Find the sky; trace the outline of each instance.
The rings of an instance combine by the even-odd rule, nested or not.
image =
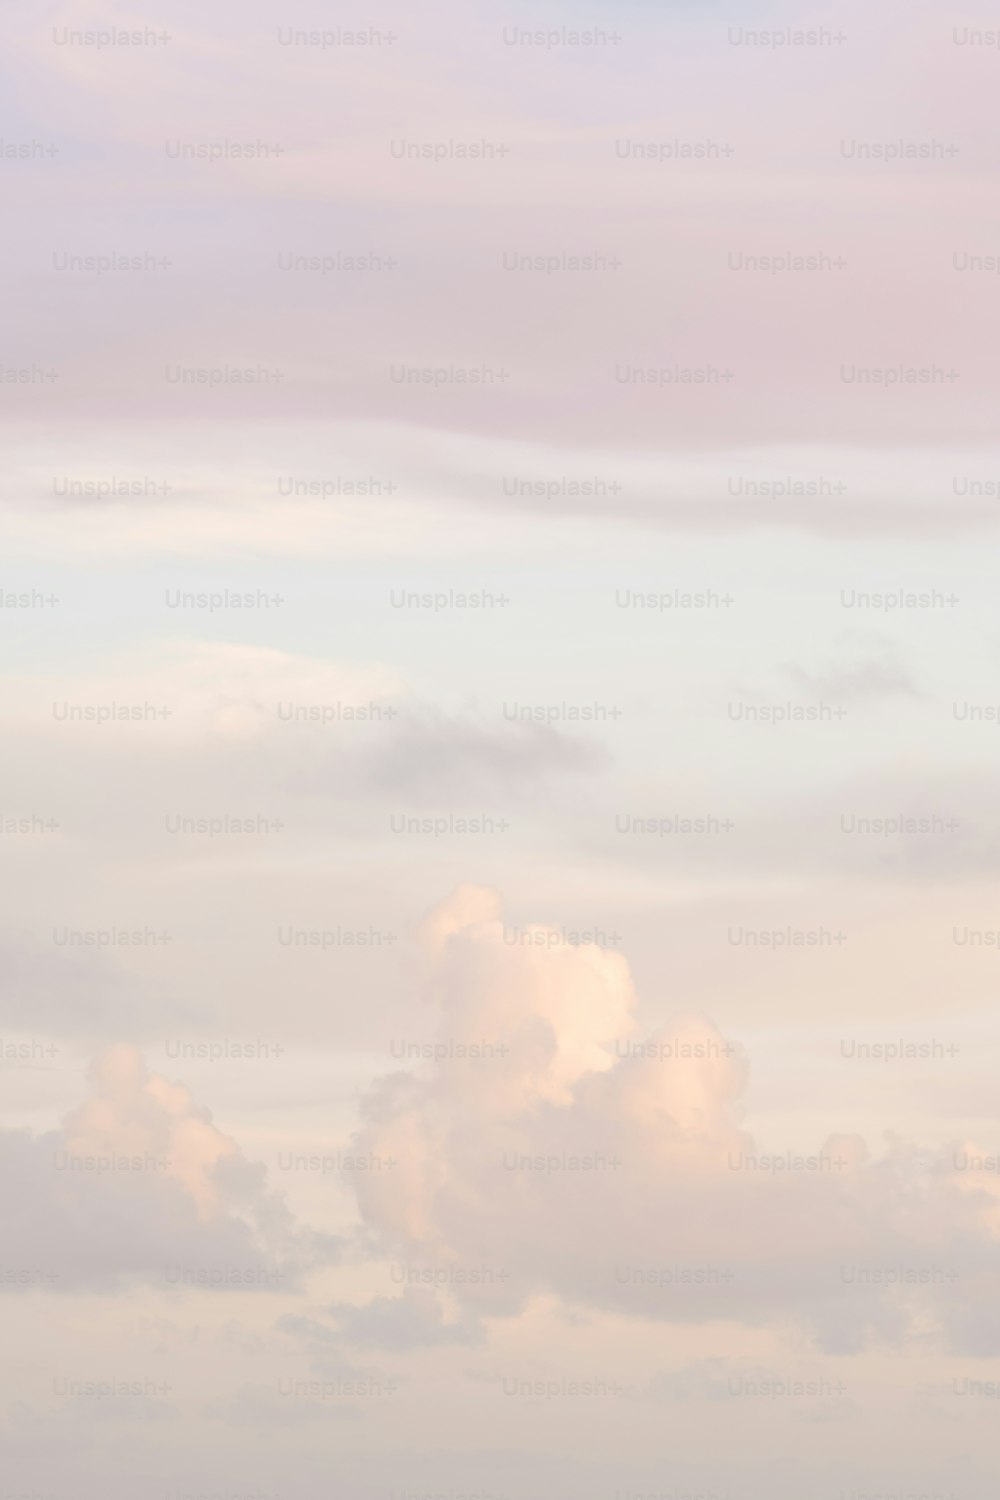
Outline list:
[[[1000,1386],[999,622],[994,560],[1000,516],[997,10],[984,4],[671,0],[385,3],[8,0],[0,21],[3,333],[0,349],[0,845],[6,905],[0,931],[0,1500],[986,1500],[994,1495]]]

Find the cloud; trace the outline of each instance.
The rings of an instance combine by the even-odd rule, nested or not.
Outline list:
[[[58,1292],[79,1289],[112,1290],[133,1277],[160,1287],[294,1291],[307,1266],[328,1263],[338,1253],[335,1240],[297,1226],[280,1196],[267,1187],[264,1168],[249,1161],[234,1140],[216,1127],[209,1112],[197,1105],[186,1088],[146,1069],[138,1049],[121,1044],[100,1054],[90,1069],[90,1096],[56,1130],[40,1134],[10,1130],[0,1131],[0,1180],[5,1197],[18,1207],[5,1215],[0,1237],[0,1252],[13,1289],[44,1288]]]
[[[222,641],[161,640],[146,647],[140,659],[123,652],[104,673],[7,679],[12,712],[10,752],[67,767],[70,774],[110,775],[122,800],[137,779],[150,775],[160,787],[211,789],[213,796],[231,795],[240,784],[258,788],[262,777],[273,793],[340,800],[347,810],[359,797],[374,804],[388,796],[420,804],[521,794],[571,773],[592,774],[606,769],[611,758],[601,744],[534,722],[494,723],[475,711],[448,712],[418,700],[399,674],[380,664],[347,665],[264,646]],[[116,815],[111,800],[103,819]]]
[[[372,1178],[356,1186],[361,1212],[387,1251],[464,1267],[482,1258],[482,1246],[505,1274],[503,1289],[456,1286],[461,1305],[511,1314],[539,1294],[650,1319],[694,1324],[722,1320],[805,1328],[820,1346],[842,1354],[874,1341],[903,1342],[929,1318],[941,1341],[968,1342],[962,1319],[979,1303],[1000,1242],[999,1190],[984,1174],[964,1176],[948,1151],[925,1152],[891,1138],[876,1155],[856,1133],[833,1133],[813,1144],[758,1144],[742,1123],[748,1067],[743,1051],[703,1018],[678,1016],[637,1038],[631,980],[622,956],[593,947],[507,947],[495,893],[464,888],[430,914],[425,927],[431,991],[442,1013],[440,1037],[450,1043],[486,1036],[503,1038],[505,1050],[477,1067],[452,1057],[419,1073],[393,1073],[375,1086],[366,1098],[358,1148],[392,1155],[400,1162],[391,1185]]]
[[[346,1344],[356,1347],[401,1352],[414,1349],[453,1344],[470,1345],[483,1341],[484,1334],[474,1318],[467,1316],[449,1322],[437,1293],[430,1287],[409,1287],[397,1298],[379,1297],[364,1305],[336,1304],[327,1309],[327,1315],[333,1320]]]
[[[148,989],[142,1007],[135,1007],[135,982],[130,983],[107,954],[85,949],[71,951],[42,946],[20,935],[7,938],[0,946],[0,1022],[10,1031],[34,1034],[41,1030],[51,1037],[83,1036],[107,1039],[128,1035],[147,1035],[161,1027],[190,1025],[194,1017],[191,1008],[182,1000]]]
[[[892,641],[875,636],[855,640],[849,636],[837,641],[841,656],[849,659],[831,662],[824,668],[810,671],[798,664],[786,664],[784,669],[790,679],[806,694],[822,701],[853,703],[876,702],[897,697],[914,698],[923,696],[913,676],[901,660],[898,648]]]
[[[240,745],[294,730],[300,724],[323,727],[329,736],[374,719],[402,687],[397,674],[379,664],[357,666],[308,657],[266,646],[218,640],[161,639],[146,644],[141,654],[125,650],[112,661],[105,672],[7,678],[20,730],[71,738],[78,745],[92,744],[101,729],[112,729],[103,753],[113,752],[117,732],[132,730],[128,752],[132,756],[141,745],[152,755],[165,746],[172,756],[213,746],[223,755]],[[195,598],[200,590],[180,587],[164,590],[164,619],[169,615],[171,596]],[[230,590],[242,598],[262,590]],[[323,720],[321,712],[325,704],[336,716]],[[210,599],[211,588],[199,592],[203,601]],[[349,717],[362,709],[365,718]]]
[[[593,525],[598,533],[630,523],[638,535],[666,530],[693,536],[781,530],[833,540],[903,536],[918,542],[960,534],[990,534],[1000,522],[996,493],[1000,454],[992,444],[857,443],[747,440],[661,447],[653,434],[640,444],[596,440],[592,428],[575,443],[547,434],[534,440],[488,430],[461,432],[444,412],[424,423],[380,417],[337,421],[332,428],[301,418],[249,427],[231,415],[210,425],[192,419],[68,421],[60,430],[60,445],[40,450],[29,432],[12,432],[0,519],[3,554],[35,566],[39,555],[51,559],[161,557],[175,565],[190,559],[264,561],[387,558],[409,571],[417,561],[447,561],[481,547],[512,563],[528,548],[568,544],[567,522]],[[102,492],[113,479],[138,486],[138,495]]]
[[[459,717],[424,710],[411,717],[370,760],[370,777],[373,788],[432,803],[515,793],[545,778],[556,780],[568,774],[593,773],[606,769],[611,757],[599,744],[562,733],[544,724],[522,723],[494,728],[471,716]]]

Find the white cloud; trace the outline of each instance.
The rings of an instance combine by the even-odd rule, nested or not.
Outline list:
[[[495,895],[464,889],[430,915],[425,930],[433,967],[428,985],[442,1011],[439,1039],[449,1047],[481,1037],[502,1040],[507,1050],[478,1063],[448,1057],[422,1072],[387,1076],[367,1097],[359,1146],[400,1160],[392,1182],[370,1178],[356,1189],[363,1216],[391,1251],[464,1266],[484,1252],[507,1273],[502,1294],[487,1293],[492,1310],[516,1311],[533,1295],[553,1293],[567,1302],[682,1323],[726,1320],[805,1327],[828,1349],[853,1350],[869,1340],[915,1337],[928,1318],[939,1339],[963,1342],[968,1309],[978,1305],[1000,1232],[993,1179],[964,1177],[951,1151],[924,1152],[895,1140],[875,1156],[857,1134],[833,1133],[811,1144],[758,1145],[743,1122],[747,1058],[706,1019],[678,1016],[637,1040],[629,969],[621,956],[584,947],[542,944],[508,948]],[[458,1286],[455,1295],[470,1306],[483,1305],[481,1289]]]
[[[329,1262],[336,1254],[335,1241],[297,1226],[281,1197],[267,1186],[264,1168],[251,1162],[182,1085],[147,1070],[137,1049],[122,1044],[101,1054],[91,1067],[91,1093],[56,1132],[0,1131],[0,1177],[8,1204],[0,1234],[0,1257],[12,1290],[46,1289],[59,1293],[81,1288],[113,1289],[135,1278],[162,1290],[172,1286],[294,1292],[305,1267]]]

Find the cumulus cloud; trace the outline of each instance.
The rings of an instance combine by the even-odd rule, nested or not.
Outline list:
[[[100,1054],[90,1069],[90,1094],[55,1130],[40,1134],[11,1130],[0,1131],[0,1179],[11,1207],[0,1231],[0,1256],[11,1288],[110,1289],[133,1277],[166,1288],[173,1285],[248,1290],[294,1290],[304,1269],[335,1258],[336,1241],[296,1225],[281,1196],[267,1188],[265,1168],[252,1162],[182,1085],[147,1070],[137,1049],[122,1044]]]
[[[504,1271],[503,1287],[456,1284],[454,1294],[468,1307],[513,1314],[536,1294],[555,1294],[574,1304],[687,1324],[722,1319],[808,1329],[821,1346],[844,1353],[876,1338],[898,1343],[929,1318],[940,1337],[962,1342],[968,1310],[978,1305],[1000,1245],[999,1190],[987,1173],[964,1172],[956,1152],[926,1152],[891,1138],[875,1154],[858,1134],[833,1133],[812,1143],[759,1144],[743,1122],[748,1060],[709,1020],[677,1015],[643,1038],[636,1034],[634,995],[625,959],[592,946],[550,945],[545,927],[526,929],[530,941],[508,946],[495,892],[464,888],[430,914],[424,928],[432,994],[442,1011],[440,1035],[450,1054],[421,1072],[388,1075],[366,1097],[359,1147],[398,1158],[392,1184],[371,1178],[357,1186],[360,1210],[387,1250],[441,1265],[487,1260]],[[503,1050],[472,1064],[456,1044],[486,1037],[503,1040]]]

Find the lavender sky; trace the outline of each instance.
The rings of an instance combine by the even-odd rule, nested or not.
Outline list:
[[[985,3],[658,3],[366,5],[8,0],[0,17],[0,178],[4,197],[0,508],[0,844],[7,911],[0,927],[1,1500],[992,1500],[1000,1355],[1000,913],[996,904],[1000,723],[997,114],[1000,12]]]

